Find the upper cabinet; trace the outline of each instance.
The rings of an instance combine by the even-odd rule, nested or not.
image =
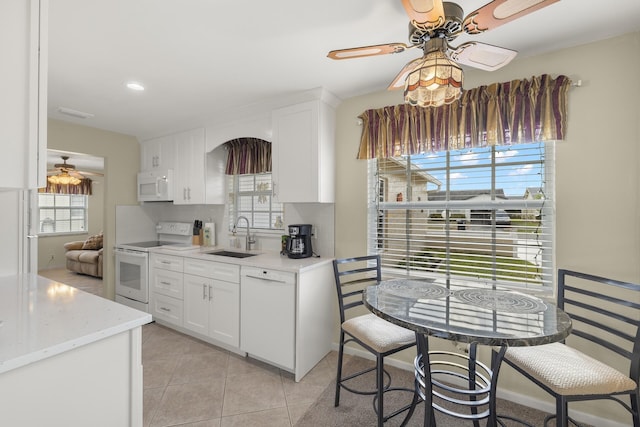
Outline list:
[[[3,157],[10,160],[0,171],[1,188],[16,189],[41,187],[46,185],[47,91],[47,40],[48,0],[1,0],[0,5],[0,54],[3,63],[2,70],[3,75],[0,81],[0,114],[2,118],[0,129],[0,143],[3,148]]]
[[[206,161],[205,150],[205,132],[204,127],[192,130],[173,135],[176,149],[176,156],[174,172],[175,185],[174,192],[174,204],[204,204],[206,195],[205,188],[205,165]]]
[[[173,135],[171,135],[140,142],[141,156],[141,171],[147,171],[173,169],[176,155],[176,146]]]
[[[335,134],[335,109],[323,100],[314,100],[274,110],[272,114],[273,137],[272,152],[272,174],[274,186],[274,195],[278,201],[292,203],[316,202],[325,203],[333,203],[335,199],[335,160],[334,156]]]

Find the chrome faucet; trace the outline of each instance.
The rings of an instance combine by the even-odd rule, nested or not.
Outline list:
[[[245,250],[249,251],[250,249],[251,251],[251,245],[256,243],[255,239],[252,238],[250,234],[250,224],[248,219],[244,216],[239,216],[237,219],[232,231],[234,233],[236,232],[237,228],[238,225],[241,219],[244,219],[246,223],[246,237]]]

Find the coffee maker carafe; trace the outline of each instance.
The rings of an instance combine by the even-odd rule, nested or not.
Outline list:
[[[311,235],[312,225],[308,224],[294,224],[288,226],[289,234],[286,240],[286,253],[289,258],[306,258],[312,256],[312,252]]]

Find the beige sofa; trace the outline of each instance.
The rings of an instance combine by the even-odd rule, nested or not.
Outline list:
[[[102,234],[90,236],[86,241],[73,241],[64,244],[66,261],[66,268],[71,271],[96,277],[102,278],[103,274],[103,257]]]

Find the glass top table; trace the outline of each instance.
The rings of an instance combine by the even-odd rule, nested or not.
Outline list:
[[[540,345],[561,341],[569,335],[572,326],[570,317],[553,303],[532,295],[497,286],[481,280],[427,279],[402,278],[382,281],[378,284],[366,288],[363,294],[364,305],[377,316],[399,326],[415,331],[417,342],[417,355],[414,363],[416,371],[416,399],[425,401],[425,426],[435,425],[434,409],[455,417],[477,420],[488,419],[487,426],[497,425],[495,402],[497,375],[507,347]],[[468,353],[462,354],[444,351],[429,351],[428,336],[469,344]],[[478,344],[500,348],[493,352],[490,368],[476,359]],[[463,408],[462,412],[458,409],[450,409],[452,401]],[[456,393],[464,398],[446,396]],[[455,386],[462,379],[465,386]],[[465,398],[468,403],[459,403]]]

